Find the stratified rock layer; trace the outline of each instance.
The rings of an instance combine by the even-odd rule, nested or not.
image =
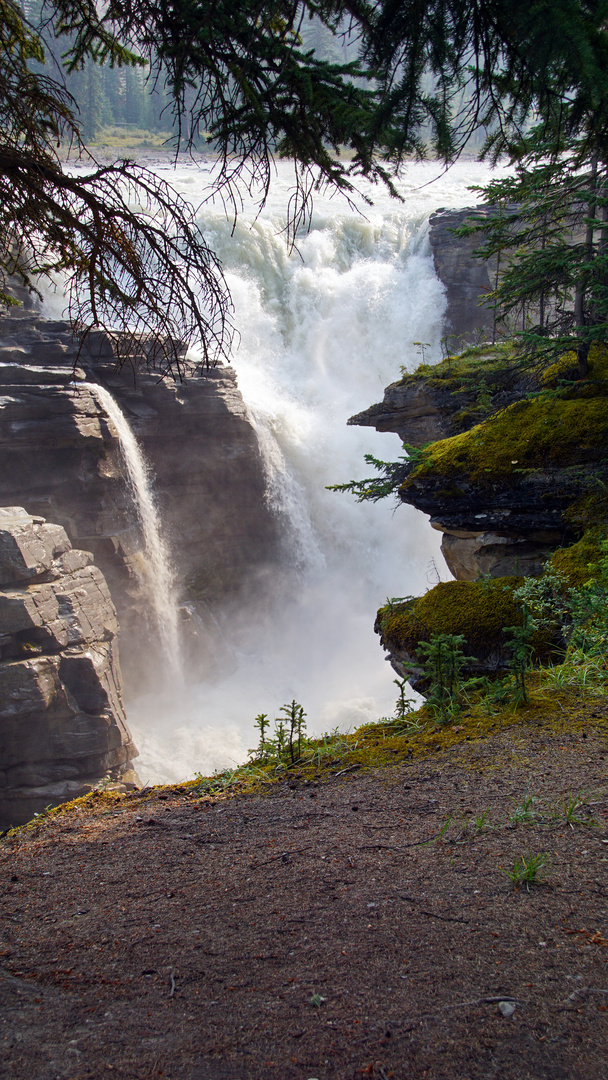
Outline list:
[[[137,753],[126,725],[116,638],[118,623],[106,582],[90,553],[73,549],[64,529],[27,513],[22,507],[0,507],[0,828],[22,823],[49,805],[55,805],[87,792],[104,777],[131,782],[130,763]]]
[[[142,358],[133,356],[123,371],[117,373],[110,340],[102,334],[92,335],[80,357],[67,323],[30,315],[0,318],[0,503],[17,503],[63,526],[74,544],[92,552],[105,577],[118,611],[121,630],[121,656],[127,687],[136,688],[159,668],[154,622],[150,623],[150,606],[141,586],[142,537],[132,493],[127,482],[117,432],[96,397],[93,383],[99,382],[112,392],[151,463],[156,497],[184,602],[239,605],[243,593],[264,588],[278,562],[280,545],[276,522],[265,498],[266,478],[255,431],[248,417],[232,368],[221,366],[199,374],[192,370],[185,382],[175,384],[138,369]]]
[[[534,372],[510,346],[475,348],[432,367],[423,366],[387,390],[384,402],[350,421],[396,431],[411,445],[409,459],[393,473],[401,499],[428,514],[432,525],[443,533],[442,551],[456,581],[441,583],[417,601],[391,602],[378,613],[376,629],[396,671],[405,678],[413,667],[414,680],[423,678],[419,646],[437,633],[463,635],[469,656],[468,669],[475,674],[500,671],[508,662],[510,651],[503,628],[518,625],[514,614],[503,611],[492,629],[487,621],[499,613],[503,587],[507,594],[526,576],[539,575],[549,557],[560,572],[570,576],[569,562],[583,584],[587,565],[597,559],[597,532],[605,530],[608,460],[608,346],[594,344],[589,355],[589,371],[585,379],[578,378],[575,354],[566,354],[552,365]],[[564,643],[548,639],[533,642],[539,654]]]
[[[480,576],[537,575],[552,551],[566,539],[574,539],[563,514],[581,493],[581,470],[553,467],[522,470],[514,460],[508,474],[493,475],[490,457],[481,478],[454,477],[440,472],[406,480],[400,496],[430,516],[432,526],[442,533],[442,551],[450,570],[458,580],[476,581]],[[350,424],[396,432],[405,443],[418,448],[458,436],[523,399],[528,392],[538,390],[538,378],[515,363],[504,348],[487,346],[464,359],[447,360],[432,368],[422,368],[386,388],[383,401],[348,420]]]
[[[429,218],[429,238],[436,273],[446,287],[447,307],[445,322],[445,337],[450,351],[456,351],[479,339],[491,338],[494,318],[493,311],[487,305],[487,297],[492,288],[491,276],[495,271],[494,260],[483,260],[476,258],[473,253],[480,245],[479,236],[455,237],[454,230],[471,221],[470,215],[475,214],[477,218],[487,216],[493,212],[486,205],[459,209],[439,209]]]

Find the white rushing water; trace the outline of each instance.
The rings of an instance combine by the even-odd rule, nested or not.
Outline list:
[[[257,431],[268,474],[269,500],[286,527],[286,554],[291,567],[279,602],[267,613],[252,607],[222,629],[230,649],[217,637],[218,654],[230,652],[228,671],[216,680],[129,703],[129,717],[141,755],[138,768],[143,780],[180,779],[198,770],[206,773],[241,762],[254,744],[253,721],[259,711],[277,717],[280,706],[295,697],[305,707],[309,733],[340,726],[344,730],[392,712],[396,696],[393,673],[372,630],[376,611],[387,597],[420,593],[449,575],[439,551],[440,537],[417,510],[392,503],[357,504],[351,496],[327,491],[325,486],[373,474],[363,454],[393,461],[402,451],[398,436],[345,425],[349,416],[382,399],[384,387],[421,361],[419,342],[427,343],[425,360],[439,360],[445,299],[443,287],[435,275],[427,235],[428,216],[436,207],[469,205],[475,201],[467,186],[481,182],[490,171],[474,163],[462,163],[437,180],[437,165],[411,165],[401,186],[403,204],[374,189],[375,205],[359,216],[339,199],[317,198],[309,233],[298,238],[297,250],[288,255],[282,231],[291,175],[287,166],[280,167],[266,208],[258,217],[255,206],[245,207],[235,227],[213,205],[202,209],[200,219],[206,239],[222,259],[234,301],[240,342],[233,359],[241,389]],[[194,166],[167,177],[195,203],[204,197],[207,176]]]
[[[166,667],[167,683],[173,687],[181,685],[182,677],[178,614],[174,577],[169,553],[161,532],[161,525],[152,487],[150,472],[142,451],[124,414],[110,392],[99,384],[91,384],[91,389],[116,429],[144,541],[143,560],[141,564],[142,588],[154,615]]]

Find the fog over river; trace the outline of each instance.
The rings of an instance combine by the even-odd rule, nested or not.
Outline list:
[[[490,169],[473,162],[460,162],[445,175],[435,163],[409,165],[400,186],[405,202],[393,200],[379,188],[366,188],[375,203],[358,214],[341,198],[316,197],[310,230],[298,238],[297,250],[288,254],[283,231],[292,178],[290,166],[280,164],[265,208],[258,217],[255,205],[245,206],[234,228],[218,204],[201,210],[201,227],[207,241],[222,260],[233,299],[240,340],[232,358],[240,388],[257,431],[268,474],[268,499],[285,524],[287,574],[279,602],[264,617],[253,607],[229,625],[219,619],[217,645],[224,671],[212,684],[195,681],[128,702],[129,721],[141,755],[137,765],[142,781],[181,780],[199,770],[205,774],[241,763],[258,740],[252,724],[259,711],[277,717],[280,706],[294,698],[306,709],[309,734],[339,727],[344,731],[393,712],[396,695],[395,678],[373,630],[376,609],[389,597],[421,593],[449,574],[439,551],[440,536],[419,511],[392,503],[358,504],[352,496],[326,491],[326,485],[372,475],[363,454],[393,461],[402,452],[398,436],[345,425],[349,416],[382,399],[384,387],[420,362],[419,341],[429,343],[425,360],[440,360],[445,291],[435,275],[427,237],[429,213],[438,208],[470,205],[479,198],[466,189],[490,176]],[[196,205],[203,199],[209,174],[193,165],[157,170]]]

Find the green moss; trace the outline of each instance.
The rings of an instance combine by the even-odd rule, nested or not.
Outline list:
[[[587,462],[593,456],[605,451],[608,444],[608,398],[602,395],[589,399],[538,398],[519,401],[465,432],[433,444],[423,452],[421,461],[402,486],[403,493],[420,478],[436,475],[443,477],[464,476],[471,482],[484,484],[526,470],[542,469],[546,466],[569,467]]]
[[[457,356],[449,356],[436,365],[421,364],[414,372],[404,372],[401,385],[418,382],[422,379],[434,385],[458,392],[472,389],[478,385],[480,389],[483,385],[500,379],[506,372],[514,370],[517,354],[511,343],[494,345],[487,344],[469,348]]]
[[[544,369],[540,377],[542,385],[549,387],[556,387],[562,380],[573,381],[578,378],[578,363],[575,351],[569,351],[562,356],[554,363]]]
[[[438,584],[423,596],[400,605],[382,608],[378,614],[383,638],[387,645],[408,652],[414,652],[419,641],[429,641],[434,633],[464,635],[469,648],[478,653],[489,654],[504,645],[504,627],[521,624],[521,616],[512,596],[513,590],[522,584],[523,579],[518,577],[504,577],[482,582],[452,581]]]
[[[578,542],[567,548],[561,548],[556,550],[548,561],[547,569],[552,569],[566,578],[570,586],[578,587],[586,583],[591,577],[589,565],[598,563],[603,555],[600,546],[600,534],[595,530],[589,530]]]
[[[589,374],[588,378],[592,381],[601,382],[608,380],[608,346],[602,343],[598,343],[591,346],[588,359],[589,367]]]
[[[564,517],[568,524],[578,531],[583,532],[594,528],[604,533],[608,533],[608,492],[605,484],[600,480],[595,480],[595,489],[574,501],[567,510]]]

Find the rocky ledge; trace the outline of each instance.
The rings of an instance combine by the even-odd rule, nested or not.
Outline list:
[[[350,419],[349,423],[397,433],[412,448],[409,469],[400,490],[401,499],[428,514],[434,527],[443,533],[442,552],[456,579],[474,581],[481,576],[537,575],[554,549],[573,542],[581,535],[573,509],[606,479],[608,429],[604,373],[608,363],[606,350],[597,348],[588,382],[578,383],[569,357],[540,374],[523,367],[510,346],[480,346],[432,367],[423,366],[387,388],[383,402]]]
[[[375,627],[397,673],[420,680],[421,668],[418,646],[436,634],[463,635],[472,674],[499,674],[509,662],[510,647],[505,644],[504,627],[521,624],[521,614],[510,598],[526,576],[538,576],[547,564],[575,586],[589,578],[588,566],[600,558],[599,540],[605,533],[608,501],[608,346],[594,345],[591,351],[588,377],[579,380],[574,354],[567,354],[550,367],[533,371],[510,346],[473,348],[434,367],[423,366],[386,390],[384,401],[350,421],[397,432],[405,443],[410,460],[393,471],[401,499],[428,514],[434,527],[442,532],[442,552],[456,581],[442,583],[417,600],[390,602],[379,611]],[[535,643],[540,653],[556,644],[549,639]]]
[[[104,578],[89,552],[74,550],[63,528],[33,516],[20,507],[0,507],[0,828],[28,821],[37,812],[90,791],[102,779],[133,786],[138,781],[130,765],[137,752],[127,727],[123,704],[116,638],[118,627],[116,613]]]

